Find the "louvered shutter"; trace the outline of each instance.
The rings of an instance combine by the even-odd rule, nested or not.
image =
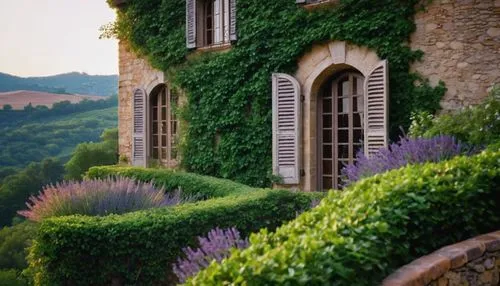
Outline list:
[[[236,0],[229,0],[229,6],[230,13],[229,17],[230,17],[229,23],[229,27],[230,41],[234,41],[237,40],[236,21],[237,12],[236,5]]]
[[[365,154],[369,157],[376,153],[380,148],[387,147],[388,143],[388,68],[387,61],[385,60],[379,63],[365,79],[365,105],[364,109],[365,117],[364,121],[365,131]]]
[[[146,103],[146,92],[142,89],[136,89],[133,95],[133,131],[132,154],[132,165],[145,167],[146,165]]]
[[[283,177],[283,184],[298,184],[300,175],[299,168],[299,156],[300,106],[300,87],[295,78],[285,74],[273,74],[272,77],[273,92],[272,96],[273,112],[273,173],[278,176]]]
[[[196,48],[196,1],[198,0],[186,0],[186,40],[187,48]]]

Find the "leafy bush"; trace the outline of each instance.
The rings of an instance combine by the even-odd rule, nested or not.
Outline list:
[[[500,150],[483,152],[472,157],[462,156],[443,162],[414,165],[370,177],[350,186],[343,192],[331,192],[318,206],[271,233],[264,230],[250,237],[250,246],[244,250],[233,250],[232,255],[221,264],[213,263],[188,282],[187,285],[285,285],[379,285],[382,279],[399,267],[438,248],[479,234],[497,230],[500,220]]]
[[[440,135],[429,139],[423,138],[411,138],[401,137],[399,142],[391,144],[389,147],[380,149],[379,152],[369,158],[361,150],[357,155],[357,163],[348,165],[342,169],[342,176],[343,184],[346,186],[355,182],[362,178],[367,177],[393,169],[397,169],[409,164],[429,162],[437,162],[449,159],[458,155],[471,152],[471,148],[462,144],[452,137],[444,135]]]
[[[120,214],[133,211],[179,204],[181,201],[179,191],[171,195],[166,195],[163,189],[155,189],[153,185],[148,183],[138,183],[128,178],[110,178],[102,180],[98,179],[94,180],[85,180],[81,182],[69,181],[46,186],[37,197],[32,196],[27,204],[28,210],[17,212],[21,215],[33,221],[41,221],[49,217],[79,214],[86,215],[99,215]]]
[[[50,218],[43,221],[31,248],[29,257],[30,269],[38,285],[109,285],[113,280],[129,285],[155,285],[175,282],[176,278],[170,267],[182,253],[182,248],[196,245],[196,237],[208,233],[215,225],[222,228],[237,227],[245,237],[251,232],[264,228],[273,229],[285,222],[295,218],[295,212],[309,206],[312,198],[318,196],[313,194],[274,190],[261,190],[243,194],[193,203],[188,203],[173,207],[147,210],[124,214],[101,217],[72,216]]]
[[[178,258],[177,263],[173,265],[173,271],[179,279],[180,283],[184,283],[186,279],[196,274],[202,269],[206,268],[213,260],[219,262],[223,259],[228,257],[232,248],[237,248],[242,249],[248,247],[248,240],[241,239],[238,231],[235,227],[224,230],[217,227],[209,232],[206,237],[198,237],[199,244],[199,248],[194,250],[190,247],[184,248],[183,251],[186,258],[184,259]]]
[[[23,286],[28,285],[26,281],[20,277],[19,276],[19,272],[14,269],[0,269],[0,286]]]
[[[90,167],[95,166],[116,164],[118,161],[118,129],[114,128],[115,129],[108,129],[104,130],[101,136],[101,142],[95,143],[82,143],[78,144],[74,151],[70,160],[65,165],[66,174],[64,178],[71,180],[80,180]]]
[[[409,134],[415,137],[419,136],[428,137],[432,137],[441,134],[451,135],[464,142],[476,145],[487,145],[500,141],[500,86],[496,86],[491,92],[488,98],[481,104],[461,110],[455,113],[439,115],[435,117],[425,112],[419,113],[414,115]]]
[[[201,199],[206,198],[221,197],[233,194],[242,194],[255,191],[256,189],[245,185],[228,180],[168,169],[150,169],[129,167],[109,166],[103,166],[101,167],[94,167],[90,168],[87,174],[87,178],[106,178],[110,176],[120,176],[132,178],[139,181],[146,182],[153,182],[158,187],[164,188],[167,192],[179,189],[182,189],[183,195],[190,196],[195,196]]]
[[[19,271],[27,267],[27,263],[25,257],[27,253],[25,250],[31,243],[31,239],[33,238],[35,233],[38,228],[38,225],[27,221],[11,227],[5,227],[0,230],[0,269],[15,269]]]

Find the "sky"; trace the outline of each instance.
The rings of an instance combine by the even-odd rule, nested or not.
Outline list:
[[[76,71],[91,74],[118,74],[118,48],[116,40],[99,40],[99,27],[115,20],[115,12],[107,5],[105,0],[0,0],[0,72],[21,76],[45,76]]]

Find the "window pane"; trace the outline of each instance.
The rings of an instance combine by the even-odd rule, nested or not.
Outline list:
[[[177,122],[175,121],[171,121],[171,131],[172,135],[178,134],[177,133]]]
[[[358,108],[358,97],[353,97],[353,112],[357,112],[359,111]]]
[[[161,94],[161,103],[162,105],[166,105],[166,90],[163,90]]]
[[[332,116],[330,115],[324,115],[323,118],[323,128],[331,128],[332,126]]]
[[[349,146],[347,145],[339,145],[338,148],[338,158],[343,158],[348,159],[349,157],[349,152],[348,154]]]
[[[163,134],[167,134],[167,125],[166,121],[162,121],[162,128],[161,133]]]
[[[341,98],[339,99],[338,100],[338,112],[341,113],[348,113],[349,111],[349,98]]]
[[[355,130],[354,129],[353,138],[353,143],[358,143],[362,142],[363,136],[363,131],[359,129]]]
[[[153,147],[157,147],[158,145],[158,136],[153,136],[152,140],[153,142]]]
[[[330,130],[323,130],[323,142],[326,143],[331,143],[332,141],[332,131]]]
[[[358,94],[357,83],[358,79],[355,77],[353,77],[353,95],[357,95]]]
[[[157,135],[158,133],[158,124],[157,122],[153,122],[153,126],[152,130],[153,129],[152,131],[153,135]]]
[[[162,107],[161,110],[161,118],[162,120],[166,120],[166,117],[167,111],[166,107]]]
[[[363,96],[364,90],[363,84],[364,84],[363,80],[362,78],[358,78],[357,83],[357,95]]]
[[[153,159],[158,159],[158,149],[156,148],[155,147],[152,151],[152,155]]]
[[[362,150],[363,146],[362,144],[354,144],[354,152],[353,157],[356,157],[357,153]]]
[[[163,159],[167,159],[167,150],[166,148],[162,148],[161,151],[161,156],[162,154],[161,158]]]
[[[348,143],[348,130],[339,130],[338,135],[338,142],[341,143]]]
[[[152,110],[153,116],[153,120],[158,120],[158,110],[157,108],[153,108],[153,112]]]
[[[332,178],[330,177],[323,177],[323,190],[328,190],[333,188],[332,182]]]
[[[163,136],[162,137],[162,147],[167,147],[167,136],[165,135]]]
[[[330,99],[323,99],[323,113],[331,113],[332,111],[332,100]]]
[[[358,113],[357,114],[353,114],[353,127],[359,127],[357,128],[362,127],[362,114]]]
[[[348,96],[349,94],[349,81],[347,80],[343,82],[342,83],[342,96]]]
[[[338,175],[341,175],[341,172],[344,167],[348,164],[348,161],[338,161]]]
[[[332,161],[330,160],[323,160],[323,174],[327,175],[331,175],[332,173]]]
[[[176,159],[177,157],[177,149],[173,148],[171,150],[171,158],[169,159]]]
[[[326,159],[331,159],[332,157],[332,145],[323,145],[323,158]]]
[[[349,127],[348,116],[349,115],[345,114],[343,115],[339,115],[338,118],[338,127],[340,128],[344,128]]]

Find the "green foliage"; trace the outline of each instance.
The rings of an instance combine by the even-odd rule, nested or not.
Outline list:
[[[271,73],[276,72],[293,73],[297,68],[297,60],[310,49],[312,45],[333,39],[345,41],[372,49],[383,59],[388,59],[390,67],[390,126],[393,137],[399,132],[399,126],[407,127],[410,122],[409,116],[412,111],[423,110],[433,112],[439,108],[439,101],[445,90],[443,83],[435,88],[430,87],[428,82],[417,75],[409,72],[409,64],[423,56],[421,52],[411,51],[406,43],[415,26],[412,19],[419,1],[380,0],[375,2],[370,0],[344,0],[334,7],[309,11],[289,0],[237,0],[237,19],[238,39],[228,52],[192,55],[186,60],[188,53],[185,42],[185,1],[171,0],[135,0],[119,11],[118,20],[114,27],[108,27],[107,31],[116,32],[118,37],[130,43],[137,53],[145,55],[155,67],[168,72],[174,84],[186,91],[189,103],[181,115],[189,124],[184,133],[183,164],[188,171],[227,178],[255,186],[270,185],[272,128],[271,89]]]
[[[79,113],[75,113],[62,116],[54,116],[23,121],[19,123],[14,122],[11,124],[0,126],[0,147],[0,166],[24,167],[30,162],[38,162],[47,157],[54,156],[66,161],[77,144],[82,142],[99,141],[99,135],[107,128],[114,128],[117,124],[117,107],[112,107],[103,109]]]
[[[456,157],[448,161],[410,166],[365,179],[341,192],[332,192],[315,208],[271,233],[264,231],[250,237],[250,247],[242,251],[237,250],[221,264],[214,263],[189,281],[189,285],[379,285],[382,279],[399,267],[418,257],[431,252],[442,246],[454,243],[479,234],[497,230],[500,219],[500,151],[482,153],[472,157]]]
[[[112,279],[127,285],[157,285],[169,280],[172,284],[174,277],[171,268],[176,259],[182,252],[183,247],[197,245],[196,237],[205,234],[216,226],[226,228],[235,226],[244,236],[261,228],[274,229],[283,222],[293,219],[298,211],[305,209],[310,205],[312,196],[305,193],[273,190],[260,190],[246,194],[235,195],[194,203],[189,203],[174,207],[142,211],[120,215],[113,215],[102,217],[73,216],[47,219],[42,222],[28,257],[30,269],[35,276],[36,285],[110,285]]]
[[[182,190],[182,194],[188,197],[199,196],[202,198],[209,198],[222,197],[234,194],[243,194],[255,191],[255,189],[232,181],[190,173],[169,169],[149,169],[133,167],[105,166],[100,167],[93,167],[88,170],[87,177],[91,179],[101,179],[113,176],[118,176],[131,178],[143,182],[153,182],[159,188],[164,188],[167,192],[171,192],[180,189]]]
[[[80,143],[75,149],[70,160],[65,165],[66,174],[64,179],[80,180],[90,167],[96,166],[117,164],[118,160],[118,129],[114,128],[115,129],[106,129],[101,136],[101,142],[95,143]]]
[[[30,195],[35,194],[42,189],[43,186],[61,180],[64,170],[63,166],[56,159],[46,159],[39,163],[31,163],[26,168],[15,174],[5,177],[0,188],[0,210],[2,210],[0,217],[0,226],[4,226],[10,224],[17,211],[25,208],[25,203]]]
[[[452,135],[463,142],[470,143],[476,145],[486,145],[495,143],[500,141],[500,87],[494,88],[486,100],[479,105],[463,109],[455,113],[439,115],[435,117],[428,113],[422,113],[414,115],[410,130],[410,135],[415,137],[419,136],[428,137],[432,137],[441,134],[445,134]]]
[[[0,286],[21,286],[28,285],[26,281],[22,278],[19,276],[19,272],[17,270],[13,269],[0,269]]]
[[[16,269],[20,271],[28,266],[25,257],[27,253],[25,250],[31,243],[31,241],[39,225],[29,222],[23,222],[11,227],[5,227],[0,230],[0,269]]]

